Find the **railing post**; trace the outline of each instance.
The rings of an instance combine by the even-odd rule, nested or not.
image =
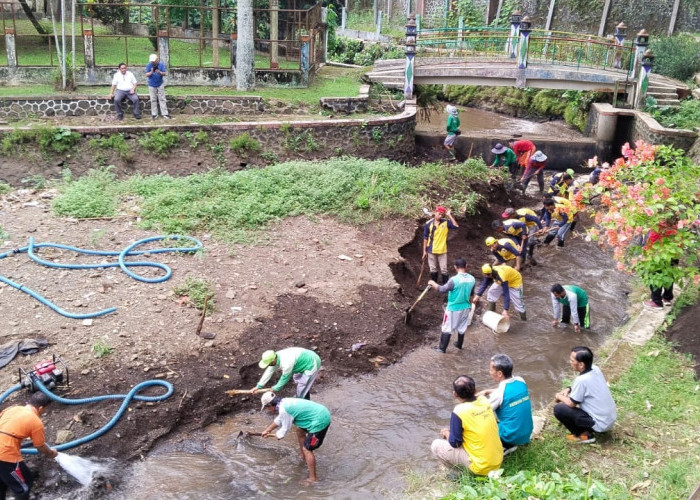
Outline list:
[[[15,41],[15,30],[11,28],[5,28],[5,39],[7,59],[7,65],[10,73],[14,73],[16,71],[18,64],[16,52]]]
[[[159,56],[160,60],[165,66],[168,71],[170,69],[169,60],[169,34],[167,30],[159,30],[157,33],[158,38]]]
[[[529,38],[531,30],[531,22],[529,16],[525,16],[521,21],[520,26],[520,36],[518,58],[518,68],[523,69],[527,68],[528,60]]]
[[[616,47],[614,51],[613,60],[613,68],[620,69],[622,68],[622,55],[627,26],[623,21],[616,26],[614,35]]]
[[[230,36],[230,42],[231,50],[230,54],[231,58],[231,66],[234,71],[236,70],[237,54],[237,33],[231,33]]]
[[[383,12],[384,11],[380,10],[378,11],[376,27],[375,31],[376,35],[380,35],[382,27],[382,22]]]
[[[341,12],[341,29],[345,31],[347,24],[347,9],[344,7],[342,7]]]
[[[520,11],[516,10],[511,15],[511,21],[510,36],[509,36],[506,48],[506,53],[509,53],[510,58],[516,58],[517,54],[518,44],[520,34],[519,30],[521,18],[522,16]]]
[[[643,54],[641,58],[639,79],[637,83],[636,98],[636,108],[643,108],[646,103],[646,95],[649,81],[649,77],[653,65],[653,61],[655,57],[652,50],[648,49]]]
[[[639,75],[639,71],[643,55],[647,48],[649,44],[649,40],[650,36],[648,32],[644,29],[640,30],[636,36],[635,43],[636,49],[633,69],[633,73],[632,77],[635,78]]]
[[[321,20],[323,26],[322,30],[323,42],[322,40],[323,46],[323,57],[322,62],[327,62],[328,58],[327,50],[328,48],[328,26],[327,22],[328,14],[328,8],[322,8]]]
[[[464,17],[460,17],[458,21],[458,46],[460,50],[464,48],[463,43],[464,20]]]
[[[309,81],[310,63],[309,55],[310,43],[310,35],[301,35],[300,38],[301,43],[300,56],[300,60],[302,76],[302,85],[308,86]]]
[[[269,4],[270,20],[270,69],[279,69],[278,48],[278,42],[277,42],[279,33],[278,24],[278,16],[279,4],[278,0],[270,0]]]
[[[83,30],[84,46],[84,59],[85,63],[86,79],[88,83],[96,83],[94,48],[94,39],[93,30],[87,29]]]
[[[406,29],[405,56],[406,54],[405,70],[404,99],[408,101],[414,99],[414,62],[416,50],[416,39],[417,35],[416,16],[412,13],[408,18]]]

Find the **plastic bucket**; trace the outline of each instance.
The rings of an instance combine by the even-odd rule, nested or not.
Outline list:
[[[509,330],[510,325],[509,321],[500,314],[492,311],[486,311],[482,316],[482,322],[496,333],[505,333]]]

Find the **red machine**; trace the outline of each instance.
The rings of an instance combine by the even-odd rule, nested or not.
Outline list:
[[[59,356],[53,355],[51,360],[44,360],[36,364],[33,369],[29,371],[19,368],[19,374],[20,384],[31,392],[35,392],[38,388],[35,381],[41,382],[47,389],[52,390],[59,386],[69,386],[68,368]]]

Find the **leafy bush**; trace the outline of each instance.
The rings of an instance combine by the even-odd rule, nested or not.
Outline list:
[[[108,342],[105,338],[96,340],[91,349],[95,354],[96,358],[101,358],[113,353],[114,349]]]
[[[355,56],[362,51],[364,45],[362,41],[344,37],[335,37],[333,45],[329,39],[328,56],[330,60],[348,64],[354,64]]]
[[[13,190],[12,186],[11,186],[8,184],[1,182],[0,183],[0,195],[10,192]]]
[[[654,118],[661,124],[666,127],[689,129],[700,126],[700,100],[692,99],[681,101],[679,108],[666,107],[651,109],[649,110]]]
[[[261,147],[259,142],[254,138],[249,135],[250,134],[246,132],[237,136],[230,141],[230,146],[231,150],[240,154],[245,154],[260,151]]]
[[[117,204],[117,193],[115,181],[115,176],[108,167],[96,170],[92,169],[84,176],[75,181],[64,184],[61,188],[61,194],[54,200],[53,209],[59,215],[81,218],[102,217],[114,215]]]
[[[153,130],[150,134],[145,134],[139,141],[140,145],[145,149],[153,152],[159,156],[165,156],[176,146],[180,144],[180,137],[178,133],[173,131],[166,131],[161,129]]]
[[[73,132],[67,127],[60,126],[53,128],[42,128],[36,129],[37,137],[37,141],[42,151],[47,152],[55,152],[60,153],[65,152],[71,149],[80,141],[81,137],[79,133]]]
[[[329,42],[328,56],[330,60],[350,64],[355,64],[365,66],[370,66],[378,59],[389,59],[404,58],[404,53],[402,48],[394,45],[385,45],[378,43],[366,43],[362,41],[344,37],[336,37],[333,45]]]
[[[94,139],[90,140],[90,147],[100,149],[110,149],[116,151],[121,159],[129,160],[133,159],[133,152],[127,143],[123,133],[114,134],[104,138]]]
[[[682,81],[690,79],[700,65],[700,43],[692,35],[677,35],[669,37],[652,37],[650,41],[650,47],[656,56],[653,71],[657,73],[677,79]]]
[[[4,135],[0,144],[0,149],[3,155],[9,155],[18,153],[22,146],[23,145],[32,142],[36,139],[36,132],[33,130],[26,130],[16,129]]]

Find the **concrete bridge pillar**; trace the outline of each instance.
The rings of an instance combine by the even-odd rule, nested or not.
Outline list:
[[[515,10],[511,15],[511,22],[510,35],[506,47],[506,51],[510,56],[510,58],[516,58],[517,54],[518,44],[520,33],[520,23],[522,16],[520,10]]]
[[[618,119],[618,113],[611,106],[606,105],[604,110],[602,105],[597,108],[597,123],[595,129],[596,148],[601,161],[605,161],[612,160],[614,156],[613,146],[615,138]]]
[[[94,48],[94,38],[92,30],[83,30],[84,48],[85,74],[86,81],[89,83],[96,83]]]
[[[636,50],[632,77],[635,78],[639,76],[639,72],[641,65],[641,60],[645,51],[648,48],[650,35],[644,28],[637,35],[635,41]]]
[[[160,60],[165,66],[168,71],[170,67],[169,62],[169,35],[167,30],[159,30],[157,33],[158,38],[159,56]]]
[[[18,65],[16,52],[15,41],[15,30],[11,28],[5,28],[5,39],[7,59],[7,65],[10,73],[14,73],[16,70]]]
[[[646,103],[646,97],[649,80],[654,58],[653,52],[649,49],[644,52],[642,56],[641,61],[640,73],[637,84],[636,98],[635,99],[637,108],[643,108]]]
[[[529,37],[531,30],[531,21],[529,17],[525,16],[520,23],[520,38],[518,54],[518,69],[526,69],[528,61]]]

